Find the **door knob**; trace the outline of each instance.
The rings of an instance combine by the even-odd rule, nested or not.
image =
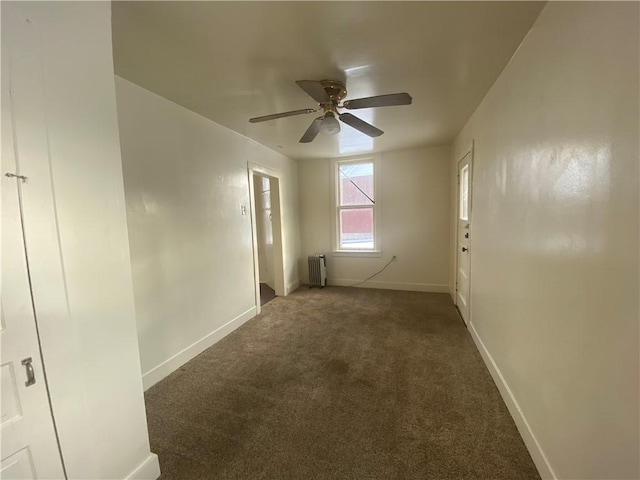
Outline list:
[[[462,252],[466,252],[469,250],[465,247],[462,247]]]

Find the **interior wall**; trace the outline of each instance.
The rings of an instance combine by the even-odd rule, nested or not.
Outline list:
[[[450,152],[449,147],[433,147],[384,152],[380,156],[381,230],[382,257],[332,256],[332,233],[331,226],[334,219],[331,206],[333,163],[330,159],[300,161],[298,165],[300,192],[302,258],[300,264],[300,275],[304,282],[308,282],[307,255],[319,253],[327,254],[327,281],[329,285],[349,285],[365,279],[380,269],[395,255],[398,260],[362,287],[439,292],[446,292],[448,287],[450,182],[449,160]]]
[[[638,150],[639,130],[639,4],[635,2],[549,2],[514,57],[454,142],[451,171],[474,139],[475,143],[471,243],[471,330],[511,410],[544,477],[592,479],[627,479],[639,477],[639,252],[639,154]]]
[[[2,2],[2,56],[9,55],[11,99],[17,161],[21,174],[29,178],[22,188],[23,216],[31,287],[53,414],[68,478],[85,479],[157,478],[160,473],[156,455],[150,454],[139,359],[115,99],[109,2]],[[37,381],[42,381],[42,372],[36,372]]]
[[[119,77],[115,77],[135,298],[138,321],[138,332],[144,384],[149,387],[253,316],[256,311],[251,219],[247,161],[281,172],[281,214],[284,227],[283,240],[285,282],[290,292],[298,286],[297,260],[299,256],[297,167],[294,161]]]

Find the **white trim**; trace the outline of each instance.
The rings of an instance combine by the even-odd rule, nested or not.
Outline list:
[[[140,465],[130,474],[126,478],[126,480],[155,480],[159,478],[161,474],[158,457],[155,453],[150,453],[146,460]]]
[[[535,464],[542,479],[545,480],[558,480],[551,466],[520,407],[513,393],[493,358],[482,341],[474,325],[470,323],[468,328],[475,343],[502,397]]]
[[[288,295],[294,291],[299,288],[300,284],[299,280],[297,278],[296,280],[286,285],[286,295]]]
[[[359,288],[369,288],[408,291],[412,291],[436,293],[448,293],[449,289],[449,285],[443,284],[407,283],[396,282],[368,281],[355,286]],[[327,284],[333,286],[342,286],[344,287],[356,284],[360,280],[356,279],[341,279],[329,278],[327,280]]]
[[[254,173],[260,174],[268,176],[275,177],[280,179],[282,175],[279,171],[254,162],[248,161],[247,164],[249,169],[253,170]]]
[[[331,252],[331,255],[334,257],[382,257],[382,252],[378,250],[340,250]]]
[[[202,352],[216,343],[250,319],[256,316],[256,307],[254,306],[218,328],[198,340],[147,372],[142,376],[144,390],[146,390],[170,374]]]
[[[254,281],[254,298],[256,311],[256,315],[261,314],[261,303],[259,279],[259,269],[257,230],[256,209],[254,177],[254,167],[249,161],[247,170],[249,193],[250,220],[252,240],[253,271]]]

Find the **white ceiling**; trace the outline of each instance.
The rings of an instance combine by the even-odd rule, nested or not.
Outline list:
[[[544,2],[160,2],[129,2],[113,3],[113,34],[115,70],[118,75],[295,159],[332,157],[448,143],[455,137],[514,53],[540,12]],[[347,82],[348,99],[407,91],[413,96],[413,105],[351,111],[386,132],[374,140],[343,124],[340,134],[332,136],[319,135],[310,145],[297,142],[317,113],[253,124],[247,122],[251,117],[317,106],[295,83],[296,79],[319,80],[333,77]]]

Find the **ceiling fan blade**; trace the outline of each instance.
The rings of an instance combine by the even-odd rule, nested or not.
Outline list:
[[[385,133],[381,130],[353,115],[349,113],[339,114],[339,119],[343,122],[352,127],[371,137],[377,137]]]
[[[299,141],[299,143],[309,143],[313,141],[320,131],[324,118],[322,116],[315,119],[304,134]]]
[[[300,80],[295,83],[302,89],[310,96],[319,103],[323,103],[330,102],[330,98],[320,82],[316,81]]]
[[[255,123],[287,117],[315,112],[317,110],[311,109],[302,109],[298,110],[269,115],[259,117],[255,117],[248,120],[251,123]]]
[[[412,103],[412,97],[407,92],[401,93],[375,96],[345,101],[343,104],[344,108],[351,109],[356,109],[378,107],[402,105],[408,105]]]

